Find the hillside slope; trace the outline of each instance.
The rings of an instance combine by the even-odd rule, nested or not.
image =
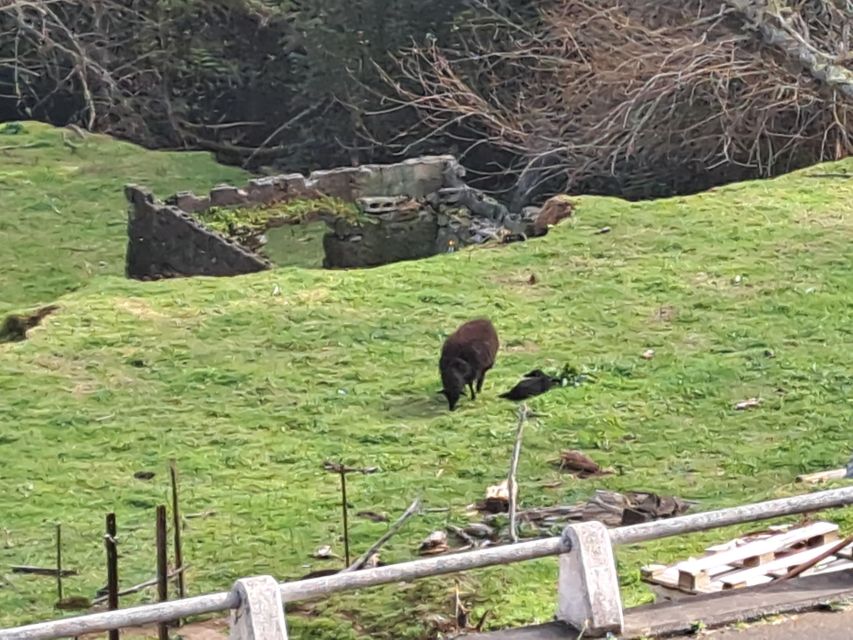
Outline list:
[[[239,576],[268,572],[283,579],[334,564],[309,557],[317,546],[329,544],[341,555],[338,481],[321,468],[325,459],[381,468],[381,473],[350,479],[353,551],[361,552],[388,527],[353,514],[363,510],[399,514],[417,494],[434,510],[412,521],[381,554],[386,563],[411,559],[421,538],[447,523],[466,523],[465,508],[506,474],[512,444],[515,406],[496,397],[528,369],[572,363],[596,372],[597,383],[553,391],[529,402],[542,417],[526,432],[519,473],[523,506],[567,504],[600,488],[655,491],[698,500],[705,509],[803,491],[792,482],[799,472],[838,467],[848,457],[853,373],[850,368],[853,320],[853,179],[812,177],[808,174],[853,172],[853,162],[841,162],[765,182],[735,185],[697,196],[636,204],[603,198],[581,198],[576,223],[563,225],[541,240],[352,272],[284,269],[233,279],[184,279],[149,284],[102,276],[58,300],[61,308],[20,343],[0,345],[0,513],[4,514],[0,564],[51,565],[53,522],[64,523],[65,563],[82,574],[66,581],[66,593],[90,596],[104,583],[102,533],[104,513],[115,510],[121,533],[121,584],[139,583],[153,575],[153,509],[168,498],[167,460],[178,459],[186,520],[185,547],[191,593],[227,588]],[[432,614],[452,615],[453,577],[341,596],[288,612],[298,638],[426,638]],[[459,581],[463,597],[496,626],[551,618],[557,564],[545,560],[476,573]],[[449,414],[440,395],[436,361],[443,336],[466,318],[489,314],[501,334],[502,348],[481,397]],[[50,579],[13,575],[0,585],[0,626],[53,616],[54,587]],[[639,565],[684,556],[727,531],[617,550],[627,604],[651,597],[639,581]],[[561,449],[579,448],[622,473],[584,482],[559,474],[550,463]],[[27,209],[17,214],[19,268],[51,251],[51,236],[26,232]],[[127,180],[94,157],[77,165],[94,195]],[[38,163],[45,176],[59,172],[67,159],[50,157]],[[179,175],[161,175],[163,193],[188,186]],[[734,403],[756,395],[763,401],[755,410],[734,411]],[[141,470],[156,472],[150,481],[133,477]],[[217,175],[209,165],[195,179]]]
[[[151,186],[158,195],[167,196],[178,187],[203,190],[223,181],[246,179],[240,170],[217,165],[208,153],[186,152],[177,153],[153,152],[100,135],[89,134],[82,140],[73,131],[33,122],[0,124],[0,259],[0,314],[10,308],[48,302],[99,275],[123,275],[126,243],[127,207],[122,186],[130,181]]]

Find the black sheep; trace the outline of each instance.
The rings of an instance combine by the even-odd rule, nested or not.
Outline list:
[[[492,323],[487,319],[475,319],[465,323],[446,339],[442,348],[439,366],[443,387],[442,392],[447,399],[450,411],[454,410],[466,384],[469,388],[472,400],[476,398],[474,387],[475,382],[477,392],[482,391],[485,373],[493,367],[499,346],[498,336]]]

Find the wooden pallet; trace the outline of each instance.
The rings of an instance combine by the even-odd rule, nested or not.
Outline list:
[[[708,593],[763,584],[785,575],[792,569],[818,557],[838,544],[839,526],[828,522],[816,522],[805,526],[774,527],[721,544],[708,547],[702,557],[692,558],[670,565],[647,565],[640,570],[643,581],[688,593]],[[812,575],[853,568],[853,544],[820,561],[801,575]]]

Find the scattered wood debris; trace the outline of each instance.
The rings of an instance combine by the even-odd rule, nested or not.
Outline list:
[[[491,513],[504,513],[509,511],[509,495],[508,480],[504,479],[501,483],[487,487],[485,500],[483,504],[482,509]]]
[[[801,482],[810,483],[810,484],[823,482],[831,480],[846,479],[853,479],[853,457],[852,455],[845,468],[841,468],[801,475],[797,476],[796,481]]]
[[[117,593],[121,597],[137,593],[146,589],[157,585],[158,581],[157,576],[136,585],[121,590]],[[91,608],[108,601],[108,590],[107,586],[103,586],[96,591],[96,596],[91,602]],[[182,573],[184,573],[189,569],[190,565],[183,565],[182,567],[168,573],[167,579],[172,580]]]
[[[611,231],[611,227],[607,226],[604,226],[599,229],[594,233],[598,235],[608,233]]]
[[[318,559],[340,559],[340,556],[334,553],[330,545],[323,545],[314,550],[311,557]]]
[[[847,477],[848,470],[845,468],[839,468],[841,469],[836,469],[800,475],[796,477],[796,481],[811,484],[820,483],[832,480],[843,479]]]
[[[366,567],[372,562],[372,558],[376,557],[373,567],[378,561],[378,552],[381,547],[396,534],[411,517],[420,511],[421,506],[421,502],[420,498],[416,498],[405,511],[371,547],[358,558],[349,566],[342,571],[344,572],[355,571]]]
[[[598,489],[593,496],[586,501],[570,505],[563,505],[526,509],[518,512],[519,521],[536,527],[550,535],[551,529],[556,526],[563,526],[572,522],[596,520],[610,527],[616,527],[626,524],[672,517],[683,514],[697,503],[670,496],[661,496],[648,492],[628,492],[624,494]],[[471,505],[473,513],[485,513],[483,519],[486,524],[491,526],[503,516],[503,512],[491,510],[485,501]],[[496,532],[491,539],[503,539],[502,535]],[[488,489],[495,489],[502,485],[497,485]]]
[[[466,547],[464,548],[472,548],[476,546],[476,542],[464,529],[454,525],[448,525],[447,528],[448,531],[454,534],[461,540],[465,543]]]
[[[614,470],[602,467],[588,456],[582,452],[577,450],[567,450],[560,453],[560,459],[553,463],[558,466],[560,470],[569,472],[579,478],[584,479],[599,476],[613,474]]]
[[[482,523],[472,523],[462,529],[469,537],[484,539],[492,538],[495,534],[494,528]]]
[[[737,403],[735,406],[735,410],[744,410],[757,407],[760,405],[760,399],[756,397],[753,397]]]
[[[371,511],[360,511],[356,513],[357,516],[366,518],[374,522],[388,522],[389,519],[387,515],[378,513]]]
[[[657,564],[647,565],[641,569],[641,578],[646,582],[691,594],[712,592],[754,586],[797,575],[815,575],[853,568],[853,537],[839,543],[839,526],[833,523],[820,521],[809,524],[796,526],[778,526],[707,548],[703,557],[693,558],[668,566]]]
[[[56,568],[51,568],[22,565],[12,565],[11,568],[12,573],[21,574],[25,574],[56,577],[59,572],[62,577],[78,576],[77,570],[66,569],[62,569],[61,572]]]
[[[433,532],[423,541],[419,547],[419,551],[420,555],[435,555],[446,552],[449,549],[447,533],[441,529]]]
[[[136,479],[145,481],[153,479],[155,476],[155,472],[145,470],[142,470],[134,472],[133,477]]]
[[[197,513],[192,513],[184,514],[182,518],[187,519],[205,518],[210,517],[216,515],[216,510],[207,510]]]

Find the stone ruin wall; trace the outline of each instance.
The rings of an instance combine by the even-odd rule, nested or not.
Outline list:
[[[268,260],[205,226],[193,216],[215,207],[249,207],[323,196],[356,203],[372,223],[357,224],[342,218],[320,216],[330,228],[323,238],[326,268],[357,268],[427,257],[503,235],[531,232],[531,215],[511,214],[503,205],[464,184],[464,170],[453,156],[428,156],[386,165],[367,165],[316,171],[309,175],[289,174],[251,179],[244,188],[221,184],[202,196],[182,191],[160,202],[145,188],[130,184],[124,189],[130,205],[126,267],[127,277],[142,279],[196,275],[223,276],[255,272],[273,267]]]

